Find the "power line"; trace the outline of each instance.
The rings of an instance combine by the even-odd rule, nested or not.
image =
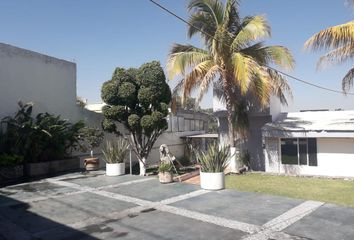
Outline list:
[[[352,93],[348,92],[348,93],[341,91],[332,89],[318,85],[314,84],[296,77],[281,71],[269,66],[265,66],[281,74],[299,82],[318,88],[324,90],[336,93],[338,93],[346,95],[354,95],[354,93]],[[219,40],[215,39],[215,37],[199,28],[190,23],[186,20],[175,13],[168,9],[162,5],[153,0],[148,0],[152,3],[161,9],[173,16],[181,21],[197,30],[202,33],[206,35],[216,41],[219,42]],[[230,45],[226,45],[226,46],[231,47]]]

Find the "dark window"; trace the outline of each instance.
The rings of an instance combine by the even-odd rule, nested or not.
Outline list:
[[[309,164],[307,162],[308,149],[307,148],[307,139],[305,138],[299,138],[299,164],[301,165],[305,165]]]
[[[316,138],[309,138],[308,141],[308,145],[309,161],[309,166],[317,166],[317,143]]]
[[[290,138],[288,139],[282,139],[281,142],[281,156],[282,164],[298,164],[298,148],[297,139],[295,138]]]
[[[302,165],[317,166],[317,145],[316,138],[286,138],[281,140],[281,160],[282,164],[289,164]]]

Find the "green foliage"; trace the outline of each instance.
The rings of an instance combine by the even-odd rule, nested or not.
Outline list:
[[[163,173],[166,172],[172,172],[172,168],[173,168],[172,164],[170,163],[161,162],[159,166],[158,171]]]
[[[84,151],[87,151],[87,149],[91,150],[96,147],[100,147],[98,146],[102,143],[104,136],[104,135],[103,131],[98,128],[94,127],[85,127],[80,130],[81,137],[83,138],[84,142],[84,143],[82,146]]]
[[[8,166],[13,166],[17,165],[22,164],[23,160],[23,157],[18,155],[12,154],[0,154],[0,167],[3,166],[3,167]]]
[[[178,162],[183,166],[190,166],[191,164],[190,158],[186,156],[181,156],[183,157],[178,158]]]
[[[84,123],[80,121],[74,124],[60,118],[60,116],[55,116],[48,113],[40,113],[35,116],[37,117],[32,117],[33,104],[31,103],[24,104],[19,101],[19,109],[14,117],[9,116],[2,119],[1,124],[3,130],[2,152],[10,154],[15,154],[23,156],[26,162],[33,162],[46,161],[64,158],[70,154],[72,150],[77,149],[80,145],[80,130],[84,127]]]
[[[152,146],[158,137],[167,127],[167,123],[165,119],[168,114],[168,108],[171,98],[171,92],[165,78],[164,72],[158,61],[143,64],[140,68],[136,69],[132,68],[128,69],[120,68],[116,68],[113,74],[112,79],[104,83],[102,87],[101,94],[102,100],[108,105],[103,108],[103,112],[105,119],[102,124],[103,128],[107,131],[117,133],[117,128],[114,122],[120,122],[129,130],[132,135],[134,140],[132,140],[133,148],[140,158],[147,157]]]
[[[223,172],[227,166],[229,162],[230,156],[230,148],[228,147],[223,147],[219,149],[219,147],[217,143],[213,143],[208,146],[208,150],[205,152],[196,150],[195,152],[197,161],[201,166],[201,171],[204,172]]]
[[[103,156],[104,154],[104,160],[107,161],[105,162],[110,164],[117,163],[123,163],[129,149],[129,142],[122,138],[117,138],[119,139],[115,142],[113,142],[107,141],[103,149],[102,150]]]

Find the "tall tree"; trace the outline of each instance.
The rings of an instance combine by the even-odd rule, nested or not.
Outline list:
[[[339,25],[328,28],[321,31],[314,35],[305,42],[305,48],[310,49],[314,51],[322,50],[322,49],[330,51],[321,57],[320,58],[317,64],[317,68],[321,68],[332,64],[340,64],[353,59],[354,55],[354,20],[349,22]],[[346,74],[342,80],[342,89],[346,94],[353,85],[354,73],[354,68],[351,68]],[[349,0],[346,2],[350,5],[354,6],[354,0]]]
[[[279,97],[282,103],[286,103],[285,92],[291,90],[284,77],[266,66],[272,64],[288,69],[293,69],[294,61],[289,50],[281,46],[265,46],[261,40],[270,37],[271,33],[270,28],[264,16],[248,16],[243,18],[238,14],[239,2],[235,0],[227,0],[225,5],[219,0],[190,0],[188,10],[190,14],[189,21],[191,25],[187,31],[190,38],[198,34],[204,40],[205,48],[200,48],[190,45],[175,44],[171,50],[167,64],[169,77],[183,76],[177,86],[177,90],[181,91],[182,99],[186,98],[194,89],[199,88],[199,94],[197,98],[199,102],[210,86],[217,81],[221,85],[224,93],[229,131],[229,145],[234,147],[233,111],[235,106],[245,94],[250,93],[255,97],[261,106],[269,104],[269,97],[273,93]]]
[[[116,122],[123,124],[130,134],[129,140],[133,150],[139,160],[140,170],[140,175],[145,175],[146,171],[146,161],[151,150],[156,140],[168,126],[165,118],[168,114],[168,105],[171,100],[171,92],[162,69],[159,62],[154,61],[143,65],[138,69],[129,69],[117,68],[113,74],[112,79],[104,83],[102,87],[101,94],[102,100],[107,104],[103,109],[103,113],[105,118],[103,122],[103,128],[107,131],[120,135]]]

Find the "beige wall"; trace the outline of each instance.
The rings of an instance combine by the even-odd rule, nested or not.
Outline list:
[[[0,118],[8,115],[12,115],[17,109],[17,103],[19,99],[25,102],[33,101],[35,105],[34,109],[35,113],[42,112],[48,112],[61,115],[65,118],[73,119],[77,119],[76,92],[76,64],[74,63],[58,59],[23,49],[0,43]]]

